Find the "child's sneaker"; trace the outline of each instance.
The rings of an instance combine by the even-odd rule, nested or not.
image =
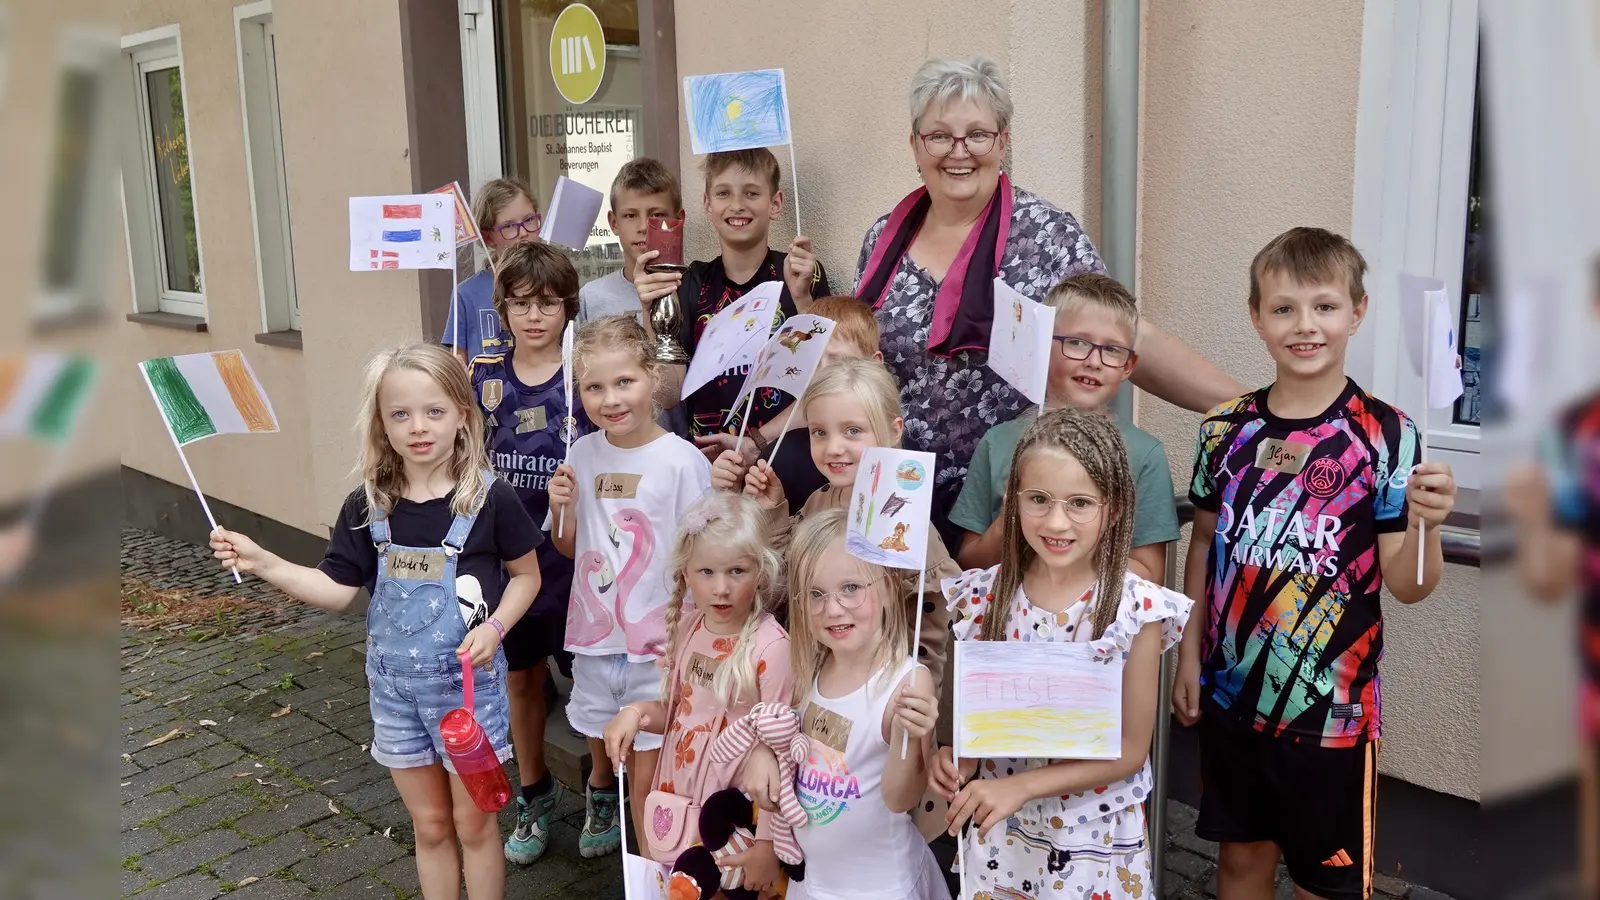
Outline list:
[[[619,797],[617,789],[596,789],[591,786],[586,791],[586,812],[584,825],[579,838],[579,853],[586,858],[595,858],[615,852],[620,845],[620,829],[617,817],[619,813]]]
[[[521,865],[531,864],[541,857],[547,849],[550,817],[559,799],[560,783],[552,778],[551,787],[546,793],[537,797],[530,804],[520,793],[516,800],[518,812],[516,827],[513,833],[506,841],[504,848],[505,858],[510,862]]]

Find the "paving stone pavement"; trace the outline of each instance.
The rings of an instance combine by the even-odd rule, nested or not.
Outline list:
[[[419,896],[409,818],[387,774],[367,753],[371,729],[360,646],[366,636],[361,618],[332,616],[291,601],[255,578],[235,586],[202,549],[145,532],[123,529],[122,571],[159,588],[242,595],[270,606],[237,622],[238,632],[218,635],[202,628],[124,629],[121,638],[121,893],[142,900],[207,900],[227,893],[231,900],[297,900],[304,897],[408,899]],[[584,860],[575,849],[583,815],[581,792],[568,790],[556,810],[550,851],[531,867],[508,866],[505,897],[514,900],[582,896],[589,900],[622,898],[617,856]],[[1214,898],[1216,846],[1194,836],[1194,809],[1171,802],[1163,900]],[[1381,876],[1377,885],[1383,900],[1449,900],[1438,894]],[[1291,886],[1281,877],[1277,897],[1292,898]],[[502,833],[509,833],[514,816],[502,813]]]

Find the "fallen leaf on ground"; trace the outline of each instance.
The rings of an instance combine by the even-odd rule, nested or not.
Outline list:
[[[316,658],[324,656],[324,652],[320,651],[314,651],[302,658],[307,661]]]
[[[337,782],[338,778],[330,778],[320,782],[319,786],[321,786]]]
[[[292,710],[292,705],[287,705],[272,714],[271,713],[270,718],[279,718],[289,714]]]
[[[186,695],[167,701],[162,705],[169,706],[186,701],[192,698],[193,694],[186,694]]]
[[[243,887],[256,882],[261,878],[254,876],[243,878],[238,884],[239,887]]]
[[[238,772],[233,774],[233,778],[242,778],[251,777],[252,773],[248,771]]]
[[[255,768],[263,768],[262,764],[258,762],[257,762],[253,764]]]
[[[151,747],[163,744],[182,736],[186,733],[181,727],[175,728],[163,735],[148,742],[144,747]]]
[[[390,838],[392,830],[392,826],[390,827],[386,827],[382,835],[385,838]]]
[[[219,724],[216,721],[208,719],[199,720],[198,724],[202,726],[215,726]]]
[[[332,814],[339,814],[339,809],[331,799],[327,803],[328,808]]]
[[[266,786],[280,786],[275,783],[269,782],[260,778],[254,780],[256,780],[259,785]]]
[[[146,699],[154,697],[154,693],[143,688],[136,687],[132,689],[132,693],[141,698]]]
[[[369,746],[367,743],[361,743],[359,749],[363,752],[367,751]]]

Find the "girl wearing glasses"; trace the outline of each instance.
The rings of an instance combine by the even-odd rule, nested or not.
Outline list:
[[[1155,722],[1161,652],[1179,641],[1192,601],[1126,572],[1136,498],[1125,447],[1116,424],[1103,415],[1068,407],[1046,413],[1028,429],[1017,446],[1004,498],[1002,563],[993,569],[968,571],[944,584],[956,640],[1083,642],[1101,659],[1122,659],[1122,756],[1112,760],[953,759],[950,747],[939,750],[932,775],[935,787],[950,799],[949,826],[953,835],[970,820],[976,830],[959,862],[979,895],[1046,898],[1135,898],[1147,896],[1151,862],[1143,806],[1153,784],[1147,758]]]
[[[800,413],[809,431],[812,461],[828,482],[812,494],[792,520],[783,486],[766,460],[761,460],[744,475],[745,492],[768,511],[768,527],[773,545],[781,550],[788,544],[791,529],[802,520],[828,509],[842,509],[849,501],[860,457],[867,447],[899,447],[904,424],[895,380],[881,362],[873,359],[840,359],[819,370],[800,401]],[[942,579],[958,575],[960,571],[937,533],[930,532],[927,548],[927,592],[921,598],[908,598],[908,615],[923,615],[919,659],[931,672],[936,693],[942,683],[948,642],[948,619],[937,586]],[[737,455],[727,450],[717,462],[712,484],[733,483],[729,473],[737,470]]]
[[[507,248],[523,243],[538,242],[542,221],[536,200],[525,182],[514,177],[490,180],[481,187],[472,202],[473,218],[491,254],[491,264],[458,285],[445,324],[441,344],[453,349],[464,365],[479,354],[507,352],[511,345],[510,334],[506,331],[494,306],[494,269],[501,254]]]
[[[789,594],[795,699],[810,746],[806,760],[798,768],[795,790],[809,823],[794,832],[807,860],[805,881],[791,883],[788,897],[847,897],[874,900],[945,900],[949,895],[932,853],[908,812],[924,798],[937,706],[932,674],[905,655],[909,630],[904,599],[909,592],[902,572],[871,565],[845,550],[846,510],[830,509],[809,517],[797,529],[789,561],[791,573]],[[776,798],[763,776],[775,768],[770,753],[759,749],[746,764],[746,789],[763,806]],[[911,736],[908,758],[901,758],[902,733]]]

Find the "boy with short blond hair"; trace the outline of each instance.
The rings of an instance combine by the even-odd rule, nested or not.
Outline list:
[[[641,315],[642,307],[632,281],[637,260],[645,250],[649,218],[655,217],[675,219],[684,217],[682,193],[677,177],[661,161],[641,156],[626,163],[619,171],[610,189],[610,209],[607,215],[608,225],[620,242],[623,254],[623,268],[582,286],[579,295],[578,326],[607,315],[627,313]]]
[[[686,273],[646,271],[654,252],[643,253],[635,264],[634,283],[640,304],[649,309],[659,299],[676,292],[684,316],[677,342],[692,356],[707,323],[718,312],[761,283],[778,281],[783,284],[774,328],[789,316],[810,311],[813,298],[831,293],[825,274],[806,236],[796,236],[785,253],[767,247],[771,224],[785,209],[777,159],[768,148],[761,148],[708,154],[702,166],[705,177],[704,208],[719,239],[721,254],[709,262],[693,262]],[[686,365],[667,365],[658,401],[664,407],[686,406],[690,436],[715,456],[723,447],[712,435],[739,432],[745,410],[733,408],[749,366],[725,370],[687,398],[679,395]],[[764,388],[757,392],[747,436],[763,448],[781,426],[778,418],[788,405],[777,392]],[[646,329],[654,341],[653,325],[645,316]]]
[[[1133,374],[1138,355],[1134,353],[1139,317],[1136,301],[1122,284],[1103,274],[1084,274],[1065,279],[1049,292],[1044,303],[1056,309],[1045,405],[1050,409],[1068,405],[1110,413],[1109,406],[1122,383]],[[1001,509],[1015,445],[1035,416],[1032,410],[990,429],[977,444],[964,485],[950,512],[950,522],[965,531],[957,557],[964,568],[987,568],[1000,563]],[[1180,536],[1169,465],[1162,442],[1127,421],[1119,421],[1135,485],[1137,501],[1128,569],[1138,576],[1160,583],[1165,577],[1167,544]]]
[[[1455,484],[1448,464],[1418,464],[1419,431],[1407,415],[1364,392],[1344,371],[1347,344],[1366,316],[1365,261],[1347,239],[1323,229],[1301,227],[1276,237],[1257,255],[1251,267],[1249,305],[1252,324],[1277,366],[1273,384],[1212,409],[1201,426],[1190,494],[1197,510],[1185,571],[1185,590],[1197,602],[1181,646],[1172,708],[1182,723],[1199,723],[1203,792],[1196,834],[1219,843],[1218,900],[1270,899],[1280,856],[1299,890],[1332,900],[1369,897],[1374,869],[1372,838],[1380,731],[1381,589],[1408,605],[1429,596],[1444,567],[1439,529],[1454,506]],[[1426,526],[1423,572],[1418,573],[1421,526]]]

